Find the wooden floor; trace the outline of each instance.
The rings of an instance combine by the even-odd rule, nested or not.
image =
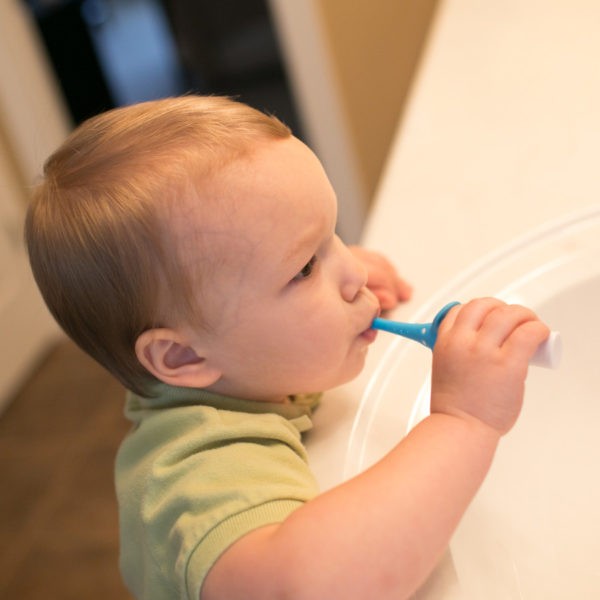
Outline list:
[[[24,600],[44,598],[67,600],[132,600],[120,579],[118,569],[118,525],[113,483],[113,467],[116,450],[129,425],[123,417],[123,390],[114,380],[69,341],[58,345],[43,361],[36,372],[0,418],[0,598]]]

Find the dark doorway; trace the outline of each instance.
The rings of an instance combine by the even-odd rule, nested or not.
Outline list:
[[[88,117],[113,107],[182,93],[227,94],[280,117],[301,137],[301,128],[288,83],[266,0],[23,0],[32,11],[74,122],[78,123]]]

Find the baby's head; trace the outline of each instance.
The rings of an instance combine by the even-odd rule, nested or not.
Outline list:
[[[46,163],[44,181],[37,187],[26,220],[26,237],[34,276],[52,313],[69,336],[132,390],[148,396],[157,380],[173,385],[195,387],[249,399],[278,401],[289,394],[322,390],[352,378],[362,367],[371,335],[365,333],[378,310],[378,303],[366,288],[366,273],[335,234],[337,207],[335,194],[318,160],[281,122],[239,103],[221,98],[186,97],[151,102],[112,111],[84,123]]]
[[[139,362],[133,350],[136,340],[143,331],[161,324],[176,315],[199,318],[191,280],[169,242],[169,221],[172,211],[179,210],[183,195],[202,190],[202,179],[208,179],[226,164],[250,152],[259,140],[289,138],[290,130],[279,121],[247,106],[224,98],[190,96],[144,103],[111,111],[91,119],[80,126],[46,162],[43,181],[35,189],[26,224],[26,236],[31,264],[37,283],[52,314],[67,333],[86,351],[106,367],[130,389],[141,391],[147,388],[148,372]]]

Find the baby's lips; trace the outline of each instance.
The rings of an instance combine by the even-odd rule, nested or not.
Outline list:
[[[381,307],[377,307],[377,308],[374,314],[369,322],[369,325],[366,331],[371,330],[374,319],[378,318],[381,314]]]
[[[363,333],[359,336],[361,337],[370,343],[374,341],[378,335],[378,331],[374,329],[370,328],[369,328],[362,332]]]

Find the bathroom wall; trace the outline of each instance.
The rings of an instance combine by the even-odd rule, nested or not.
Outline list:
[[[58,332],[43,303],[31,276],[22,237],[22,228],[28,189],[41,169],[42,160],[66,135],[69,125],[52,80],[39,48],[39,42],[19,0],[3,0],[0,4],[0,332],[0,410],[44,348],[58,337]]]
[[[348,242],[358,242],[382,168],[417,66],[437,4],[437,0],[309,0],[290,2],[286,0],[268,0],[299,110],[309,142],[325,166],[339,199],[338,233]]]
[[[352,142],[355,148],[368,200],[372,197],[405,101],[438,0],[380,0],[374,1],[320,0],[318,3],[346,114]]]

